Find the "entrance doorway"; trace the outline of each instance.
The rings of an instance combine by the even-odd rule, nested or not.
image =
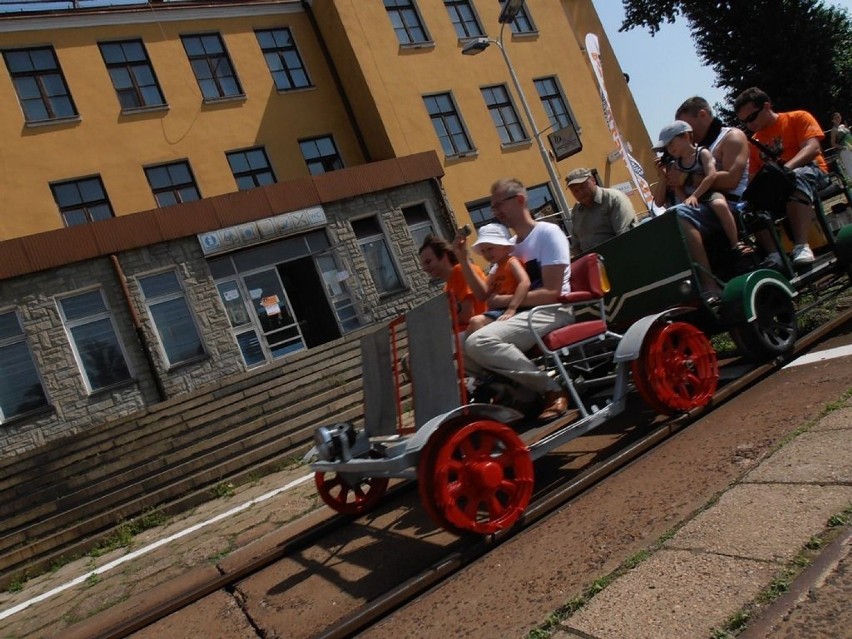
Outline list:
[[[305,344],[309,348],[320,345],[341,337],[341,333],[337,320],[326,295],[323,281],[320,277],[312,257],[309,256],[279,264],[277,269],[287,294]]]

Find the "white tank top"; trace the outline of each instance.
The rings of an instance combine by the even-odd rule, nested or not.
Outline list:
[[[728,192],[733,195],[741,196],[748,184],[748,160],[740,180],[735,189]],[[715,156],[715,150],[718,145],[726,136],[731,131],[731,127],[722,127],[722,128],[719,134],[713,142],[708,148]]]

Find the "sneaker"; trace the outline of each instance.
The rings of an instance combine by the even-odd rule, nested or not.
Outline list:
[[[771,253],[759,264],[759,268],[766,269],[771,269],[780,270],[784,268],[783,260],[779,252],[776,251]]]
[[[812,264],[815,260],[814,254],[808,244],[801,245],[796,245],[793,250],[792,257],[794,264],[799,265]]]

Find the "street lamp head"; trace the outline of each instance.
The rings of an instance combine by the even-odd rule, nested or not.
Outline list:
[[[518,13],[523,6],[524,0],[506,0],[501,11],[499,18],[498,17],[499,22],[504,24],[513,22]]]
[[[489,39],[485,37],[480,37],[471,40],[464,44],[462,51],[462,55],[477,55],[489,47],[490,43]]]

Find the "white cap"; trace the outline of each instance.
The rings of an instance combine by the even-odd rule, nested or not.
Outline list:
[[[481,249],[477,248],[483,244],[488,244],[502,246],[513,246],[515,243],[515,237],[510,237],[508,228],[502,224],[496,223],[491,223],[485,225],[478,229],[478,238],[471,248],[479,254],[481,254]]]

